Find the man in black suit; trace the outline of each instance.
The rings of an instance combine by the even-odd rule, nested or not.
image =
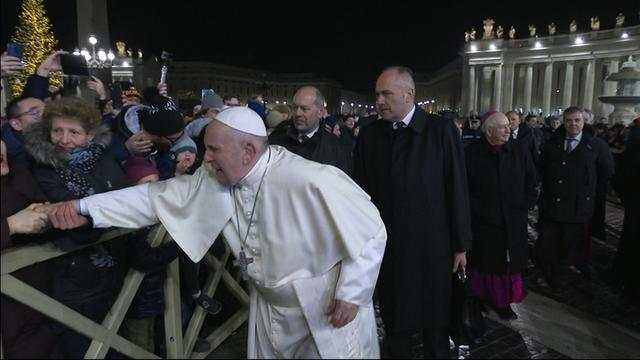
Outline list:
[[[505,114],[510,122],[512,138],[520,148],[530,153],[532,159],[536,165],[538,164],[539,154],[537,147],[537,143],[532,129],[527,124],[522,122],[519,114],[514,111],[509,111]]]
[[[411,358],[411,334],[422,330],[425,358],[449,358],[448,334],[452,273],[466,266],[465,250],[470,246],[471,239],[468,190],[463,149],[457,129],[453,122],[433,114],[427,114],[415,104],[415,85],[411,70],[404,67],[390,67],[382,73],[376,83],[376,107],[382,119],[373,122],[361,130],[354,153],[354,178],[369,194],[380,211],[388,233],[388,240],[377,288],[382,317],[387,331],[386,348],[392,357]]]
[[[288,150],[309,160],[337,167],[351,176],[352,164],[352,145],[348,142],[343,140],[325,127],[326,119],[322,118],[325,107],[325,99],[317,88],[310,86],[304,86],[297,91],[293,99],[293,118],[280,124],[269,137],[269,144],[284,146]]]
[[[604,185],[613,174],[613,161],[607,143],[596,137],[591,129],[584,126],[583,110],[578,107],[569,107],[563,113],[564,127],[558,129],[553,137],[545,144],[540,161],[542,180],[541,202],[543,210],[542,215],[542,233],[536,245],[537,262],[550,286],[556,289],[560,286],[561,276],[570,265],[579,265],[580,255],[585,253],[587,225],[593,215],[596,191]]]

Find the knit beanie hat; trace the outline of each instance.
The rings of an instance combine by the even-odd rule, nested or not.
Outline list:
[[[169,136],[178,133],[184,129],[185,125],[182,115],[179,111],[170,109],[159,109],[151,107],[147,107],[138,111],[138,117],[141,124],[148,133],[157,136]]]
[[[150,175],[160,175],[154,163],[149,159],[145,157],[140,157],[132,156],[126,161],[125,168],[125,173],[127,178],[131,184],[136,184],[142,179]]]

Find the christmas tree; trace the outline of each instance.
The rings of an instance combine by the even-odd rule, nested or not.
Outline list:
[[[22,92],[28,76],[36,72],[38,66],[54,49],[57,43],[52,31],[50,22],[46,14],[42,0],[23,0],[21,12],[19,16],[19,22],[14,35],[12,41],[23,45],[23,60],[25,64],[24,70],[12,77],[11,82],[11,92],[14,97],[19,96]],[[57,86],[61,85],[61,74],[52,73],[50,77],[50,84]]]

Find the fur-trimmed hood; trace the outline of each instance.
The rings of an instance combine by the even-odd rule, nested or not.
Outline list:
[[[65,167],[68,161],[68,154],[56,150],[54,145],[50,142],[50,129],[49,124],[44,120],[29,127],[24,133],[26,151],[32,156],[36,163],[56,168]],[[100,125],[95,131],[93,142],[108,147],[111,142],[112,135],[107,125]]]

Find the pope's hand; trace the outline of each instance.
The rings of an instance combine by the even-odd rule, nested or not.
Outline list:
[[[329,315],[329,322],[335,327],[340,328],[348,324],[355,319],[358,311],[358,305],[354,304],[341,300],[336,299],[332,301],[332,302],[326,314]]]
[[[75,200],[64,202],[50,205],[47,212],[50,221],[53,227],[57,229],[66,230],[78,228],[87,225],[89,222],[87,218],[79,214],[79,202]]]

